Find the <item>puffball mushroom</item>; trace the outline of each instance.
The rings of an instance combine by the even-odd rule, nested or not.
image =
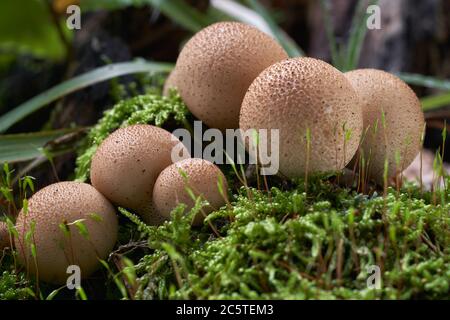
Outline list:
[[[342,73],[330,65],[322,61],[310,58],[295,58],[276,63],[262,72],[250,86],[244,98],[240,114],[240,126],[241,130],[257,129],[267,129],[270,138],[270,130],[279,130],[279,168],[281,173],[290,178],[302,177],[308,172],[328,172],[342,169],[353,157],[358,147],[363,128],[362,113],[359,98],[349,82]]]
[[[8,228],[6,223],[4,222],[0,222],[0,257],[1,255],[1,251],[5,248],[10,246],[10,238]]]
[[[172,164],[171,150],[181,156],[189,156],[187,149],[183,147],[178,139],[169,132],[161,128],[149,125],[133,125],[115,131],[104,140],[96,151],[91,164],[91,179],[92,185],[114,204],[133,210],[142,217],[146,223],[154,225],[161,223],[164,219],[153,212],[151,203],[154,183],[163,169]],[[181,145],[180,149],[176,152],[176,147]]]
[[[190,111],[198,118],[211,127],[223,130],[229,128],[237,128],[239,123],[239,112],[243,98],[251,82],[267,67],[278,61],[289,58],[287,54],[281,46],[271,37],[251,26],[236,22],[220,22],[207,27],[196,34],[189,40],[183,48],[178,58],[171,82],[177,89]]]
[[[170,89],[176,89],[175,78],[175,70],[176,69],[172,70],[166,79],[163,89],[163,94],[164,96],[168,96],[170,91]]]
[[[193,221],[193,225],[200,225],[207,214],[221,207],[226,203],[227,191],[227,184],[226,179],[220,169],[212,163],[206,160],[194,158],[189,158],[173,164],[162,171],[157,180],[153,192],[153,201],[155,209],[158,213],[168,219],[172,210],[177,207],[178,204],[183,203],[187,205],[187,210],[190,210],[195,204],[188,190],[192,191],[193,195],[208,201],[209,205],[202,208],[202,212],[198,213]],[[219,190],[219,183],[221,187]]]
[[[19,259],[29,272],[37,276],[41,280],[54,284],[65,284],[68,276],[67,271],[68,265],[78,265],[81,270],[81,277],[85,278],[92,274],[100,265],[99,260],[107,258],[116,243],[118,231],[118,220],[114,208],[108,200],[93,187],[88,184],[76,182],[61,182],[47,186],[36,193],[28,200],[28,210],[22,209],[17,218],[16,225],[18,235],[15,239],[15,246],[18,252]],[[36,250],[36,257],[32,253],[33,244]]]
[[[419,152],[421,147],[421,138],[424,128],[424,117],[419,99],[409,86],[396,76],[380,70],[368,69],[361,69],[345,73],[362,101],[364,125],[365,134],[361,146],[366,162],[370,162],[369,173],[370,177],[382,185],[383,183],[385,158],[388,162],[388,178],[392,178],[408,167]]]

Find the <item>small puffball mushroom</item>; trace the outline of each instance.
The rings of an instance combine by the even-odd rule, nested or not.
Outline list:
[[[195,203],[188,191],[192,191],[193,195],[197,197],[201,196],[202,200],[207,200],[209,205],[202,208],[202,212],[198,213],[194,219],[193,225],[201,225],[204,217],[215,209],[218,209],[226,203],[227,191],[227,184],[226,179],[218,167],[212,163],[206,160],[193,158],[189,158],[178,162],[168,167],[162,171],[157,180],[153,192],[153,202],[156,211],[167,219],[170,219],[170,213],[178,204],[183,203],[187,205],[187,210],[192,209]],[[219,183],[221,183],[221,191],[219,188]]]
[[[92,274],[100,265],[99,260],[107,258],[116,243],[118,231],[118,221],[115,210],[111,203],[91,185],[77,182],[59,182],[46,187],[37,192],[28,200],[28,210],[22,209],[17,218],[16,225],[18,235],[15,239],[15,246],[18,252],[19,260],[29,271],[43,281],[54,284],[65,284],[68,277],[67,270],[68,266],[73,265],[79,266],[81,270],[81,277],[85,278]],[[36,257],[33,256],[32,251],[33,243],[36,249]]]
[[[163,89],[163,94],[164,96],[168,96],[169,95],[170,89],[175,89],[177,88],[175,82],[175,70],[176,69],[172,70],[166,79]]]
[[[2,254],[1,250],[2,251],[5,248],[10,246],[10,238],[8,228],[6,223],[4,222],[0,222],[0,258]]]
[[[154,183],[161,171],[172,163],[172,150],[177,156],[184,157],[189,156],[188,152],[177,138],[167,131],[161,128],[149,125],[133,125],[115,131],[104,140],[96,151],[91,164],[91,181],[94,187],[115,204],[133,210],[142,217],[147,224],[159,225],[164,219],[153,212],[151,203]]]
[[[380,70],[368,69],[362,69],[349,72],[345,74],[362,100],[362,106],[365,132],[361,146],[361,150],[364,154],[365,162],[369,164],[369,176],[381,185],[383,184],[385,158],[388,162],[388,178],[393,178],[409,166],[420,151],[422,134],[424,129],[424,117],[419,99],[409,86],[396,76]]]
[[[344,168],[354,155],[358,147],[362,131],[362,113],[358,97],[350,83],[341,72],[325,62],[310,58],[296,58],[287,60],[274,64],[261,73],[250,86],[243,101],[240,116],[240,126],[241,130],[260,129],[268,129],[267,136],[271,137],[271,130],[279,130],[279,169],[281,173],[290,178],[303,177],[306,173],[329,172]],[[273,142],[268,144],[269,148]]]
[[[274,39],[253,27],[242,23],[234,22],[220,22],[207,27],[196,34],[189,40],[183,48],[178,58],[173,76],[173,84],[177,89],[190,111],[198,118],[209,126],[223,130],[230,128],[237,128],[239,121],[239,112],[243,98],[251,82],[267,67],[278,61],[289,58],[287,53]]]

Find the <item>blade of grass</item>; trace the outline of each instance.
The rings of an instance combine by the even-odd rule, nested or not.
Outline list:
[[[275,36],[268,24],[260,15],[251,9],[237,2],[228,0],[210,0],[210,4],[212,8],[221,12],[231,19],[235,19],[241,22],[252,25],[265,33],[270,35],[275,38]]]
[[[12,163],[30,160],[38,157],[42,155],[41,149],[46,143],[64,135],[68,133],[73,132],[80,129],[60,129],[62,130],[44,131],[29,133],[5,135],[0,135],[0,163],[6,163],[4,162]]]
[[[5,131],[19,121],[52,102],[68,94],[94,84],[120,76],[136,73],[155,72],[168,72],[173,68],[172,64],[145,61],[146,60],[138,60],[133,62],[126,62],[107,65],[88,72],[61,83],[27,101],[0,117],[0,133]]]
[[[283,47],[286,51],[290,57],[296,57],[305,55],[302,49],[296,44],[294,40],[287,35],[277,24],[272,17],[269,12],[259,1],[255,0],[245,0],[249,7],[251,8],[256,12],[265,20],[275,37]]]
[[[333,25],[331,12],[330,3],[328,0],[320,0],[320,4],[321,6],[324,23],[326,35],[328,40],[330,52],[331,53],[332,63],[338,69],[342,70],[343,66],[340,52],[339,51],[336,39],[334,32],[334,27]]]
[[[347,53],[347,59],[345,71],[348,71],[356,69],[359,63],[361,52],[368,29],[366,23],[369,15],[365,9],[366,7],[366,0],[359,0],[354,13],[349,41],[348,40]],[[378,0],[369,1],[369,5],[376,5],[378,2]]]
[[[185,28],[193,32],[196,32],[214,22],[210,17],[202,13],[182,0],[146,0],[141,2],[146,2],[152,6],[156,9],[160,10],[164,15],[168,16],[171,20],[176,22]]]
[[[286,51],[288,53],[289,57],[301,57],[306,55],[304,51],[297,44],[285,31],[280,29],[279,33],[277,35],[278,40]]]
[[[397,76],[399,76],[401,79],[409,84],[414,85],[435,89],[446,91],[450,91],[450,80],[445,80],[434,78],[436,77],[425,76],[418,74],[402,73],[398,73]]]
[[[450,92],[444,94],[426,97],[421,99],[422,107],[423,111],[429,111],[444,107],[450,105]]]
[[[115,10],[130,6],[134,6],[138,7],[146,4],[141,0],[80,0],[80,7],[82,8],[83,12],[99,10]]]
[[[182,0],[81,0],[81,6],[84,11],[104,10],[109,9],[110,10],[133,6],[138,7],[149,5],[153,7],[154,9],[159,11],[184,28],[192,32],[196,32],[217,20],[211,15],[202,13],[194,7]]]
[[[266,8],[257,1],[251,0],[245,0],[244,3],[248,5],[248,7],[235,1],[229,0],[211,0],[211,6],[217,10],[223,12],[232,18],[238,21],[252,25],[276,39],[286,51],[290,57],[304,56],[303,50],[296,44],[294,40],[287,35],[275,22]]]
[[[144,6],[148,4],[148,0],[79,0],[80,6],[82,8],[83,12],[99,10],[115,10],[131,6],[135,7],[139,7]]]

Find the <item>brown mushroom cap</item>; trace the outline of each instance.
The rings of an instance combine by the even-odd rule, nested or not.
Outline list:
[[[186,43],[177,60],[173,82],[190,111],[209,126],[223,130],[227,128],[237,128],[239,121],[239,112],[243,98],[250,84],[265,68],[278,61],[288,58],[287,52],[271,37],[251,26],[236,22],[220,22],[212,25],[200,31]]]
[[[253,129],[279,129],[279,163],[281,173],[291,178],[300,177],[307,172],[327,172],[342,169],[353,157],[358,147],[362,131],[362,114],[358,97],[350,83],[341,72],[325,62],[310,58],[298,58],[287,60],[274,64],[261,73],[250,86],[243,102],[240,117],[240,128],[244,130]],[[309,159],[307,153],[308,144],[306,139],[308,128],[311,136]],[[350,132],[350,136],[346,142],[345,132]]]
[[[424,117],[419,100],[410,87],[399,78],[387,72],[371,69],[362,69],[349,72],[345,74],[362,100],[365,133],[361,146],[366,162],[370,162],[369,175],[380,184],[383,184],[385,158],[388,160],[388,177],[393,177],[408,167],[420,151],[422,134],[424,127]],[[397,166],[396,153],[400,156],[400,167]],[[382,117],[384,111],[384,124]]]
[[[154,183],[161,171],[172,163],[171,156],[172,150],[180,141],[168,131],[151,125],[134,125],[124,128],[118,129],[102,142],[93,158],[91,166],[91,179],[93,186],[114,204],[131,209],[142,216],[143,220],[147,223],[157,225],[163,220],[152,212],[151,203]],[[188,155],[187,149],[183,148],[184,155]]]
[[[117,239],[118,227],[118,221],[114,208],[106,198],[90,185],[76,182],[62,182],[53,184],[42,189],[33,195],[28,202],[28,212],[20,211],[16,223],[16,227],[19,236],[15,240],[15,244],[21,263],[27,267],[30,272],[38,276],[40,280],[55,284],[65,284],[69,275],[66,273],[68,265],[78,265],[81,270],[81,277],[86,278],[96,270],[99,265],[99,259],[105,259],[112,250]],[[78,221],[84,225],[87,231],[87,235],[78,227],[73,223]],[[32,257],[31,244],[36,244],[36,260]]]
[[[178,162],[168,167],[162,171],[157,180],[153,192],[153,202],[156,211],[167,219],[170,219],[170,213],[178,204],[183,203],[187,205],[187,210],[191,210],[195,203],[185,188],[189,188],[196,197],[201,196],[202,200],[206,200],[211,204],[202,208],[203,213],[198,213],[193,222],[194,225],[200,225],[207,214],[223,206],[226,202],[224,198],[227,196],[227,184],[226,179],[221,171],[217,166],[210,162],[202,159],[190,158]],[[222,182],[223,195],[219,189],[218,183]]]
[[[10,238],[8,228],[6,223],[4,222],[0,222],[0,255],[1,257],[2,253],[1,251],[5,248],[10,246]]]

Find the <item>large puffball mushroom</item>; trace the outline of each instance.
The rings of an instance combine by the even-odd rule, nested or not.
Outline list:
[[[409,86],[396,76],[380,70],[368,69],[362,69],[349,72],[345,74],[354,87],[362,102],[362,106],[365,131],[360,150],[364,153],[365,163],[369,163],[368,172],[371,178],[383,185],[385,160],[388,162],[388,178],[393,178],[409,166],[420,151],[422,134],[424,129],[424,117],[419,99]]]
[[[187,210],[192,209],[195,203],[192,196],[199,197],[203,200],[207,200],[209,205],[203,207],[200,213],[194,218],[193,225],[200,225],[207,214],[221,207],[226,203],[227,191],[227,184],[226,179],[220,169],[212,163],[206,160],[194,158],[190,158],[178,162],[168,167],[162,171],[157,180],[153,192],[153,201],[155,210],[167,219],[170,219],[170,213],[178,204],[182,203],[187,205]]]
[[[239,121],[239,112],[243,98],[249,86],[261,71],[276,62],[288,58],[287,52],[271,37],[251,26],[236,22],[220,22],[207,27],[196,34],[189,40],[183,48],[178,58],[173,76],[169,84],[175,86],[189,109],[194,115],[209,126],[223,130],[229,128],[237,128]]]
[[[86,278],[94,272],[100,264],[99,259],[106,259],[116,243],[118,231],[118,221],[115,210],[111,203],[91,185],[77,182],[59,182],[46,187],[34,194],[29,200],[27,209],[22,209],[17,218],[16,225],[18,235],[15,239],[15,246],[18,252],[19,259],[24,266],[41,280],[54,284],[65,284],[68,276],[67,271],[68,266],[73,265],[79,266],[81,270],[81,277]],[[33,253],[33,244],[35,248],[35,257]]]
[[[134,210],[137,214],[141,215],[144,221],[149,224],[156,225],[160,224],[164,219],[155,214],[151,204],[154,183],[163,169],[172,164],[172,150],[176,156],[187,157],[189,153],[179,140],[169,132],[161,128],[149,125],[133,125],[115,131],[104,140],[96,151],[91,164],[91,181],[94,187],[113,203],[122,207]]]
[[[4,222],[0,222],[0,255],[1,257],[2,253],[1,251],[5,248],[10,246],[10,238],[7,224]]]
[[[349,82],[342,73],[330,65],[322,61],[310,58],[295,58],[276,63],[262,72],[251,85],[243,101],[240,117],[240,128],[244,130],[257,129],[267,129],[269,138],[274,130],[279,130],[279,169],[281,173],[290,178],[300,177],[308,173],[328,172],[343,169],[352,158],[358,147],[362,132],[363,123],[360,102],[356,93]],[[270,141],[269,146],[278,142]]]

